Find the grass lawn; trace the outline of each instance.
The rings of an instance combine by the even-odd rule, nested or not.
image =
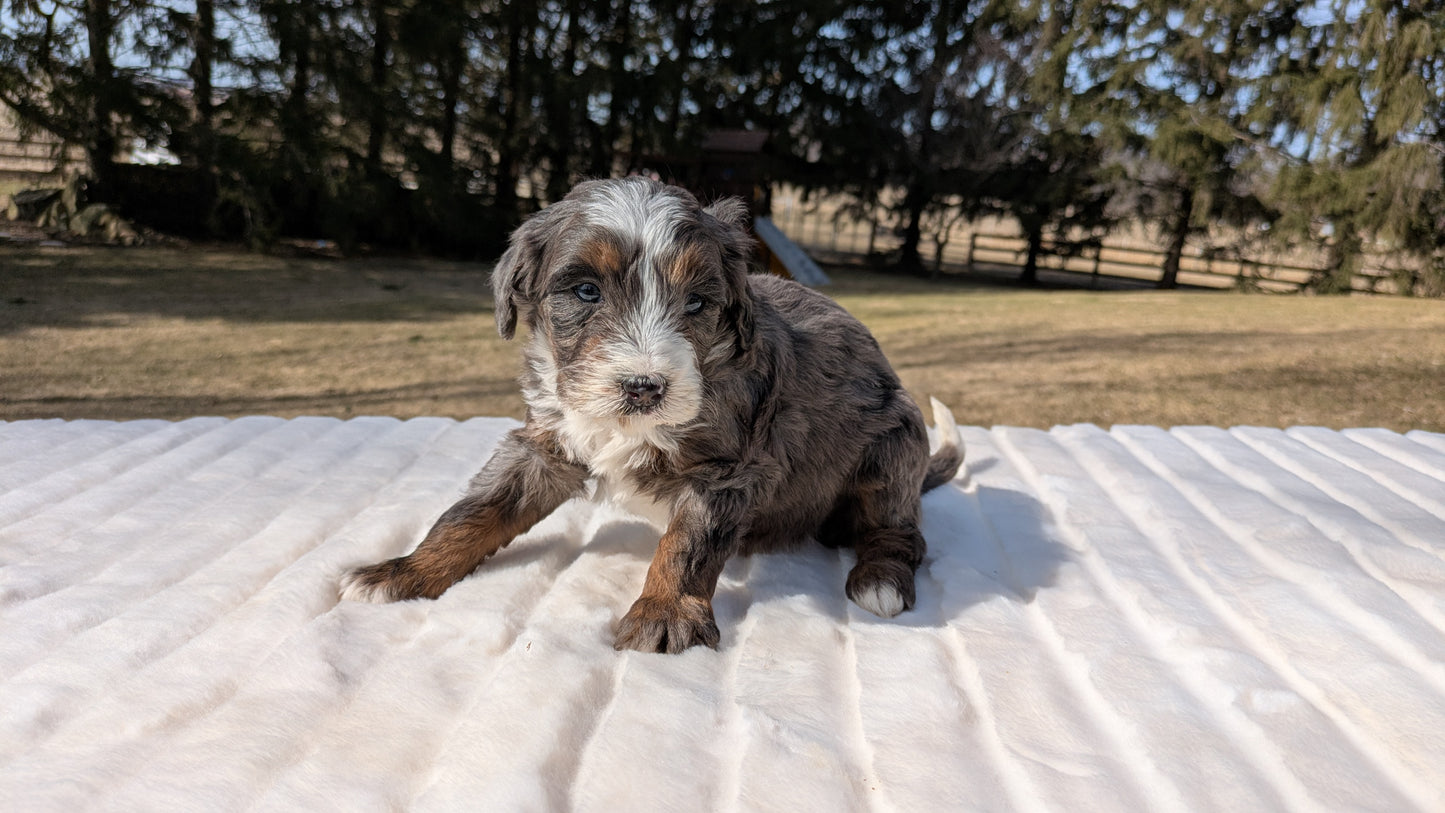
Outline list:
[[[225,250],[179,249],[0,249],[0,419],[182,417],[216,415],[522,415],[516,384],[518,347],[498,339],[493,327],[485,267],[470,264],[388,259],[342,261],[269,257]],[[909,389],[921,399],[934,394],[950,404],[961,423],[1048,426],[1058,423],[1377,426],[1445,431],[1445,301],[1384,298],[1326,298],[1205,292],[1101,292],[1024,290],[954,281],[900,280],[855,270],[833,269],[835,284],[825,289],[872,328]]]

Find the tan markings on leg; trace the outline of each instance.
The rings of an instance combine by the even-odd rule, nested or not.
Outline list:
[[[512,433],[473,481],[471,493],[456,503],[440,517],[412,554],[351,571],[341,582],[341,597],[347,600],[392,601],[422,597],[435,598],[549,513],[584,485],[585,469],[562,458],[555,434],[526,427]]]
[[[410,558],[410,575],[416,586],[416,594],[430,598],[437,597],[453,584],[473,571],[484,561],[542,518],[536,510],[519,510],[517,505],[485,505],[461,521],[437,524]]]
[[[688,523],[674,520],[674,524],[662,538],[648,571],[642,594],[619,623],[615,645],[617,649],[635,649],[648,652],[678,653],[699,643],[715,649],[720,637],[711,606],[711,598],[726,558],[722,552],[700,549],[701,534],[688,527]]]
[[[515,506],[481,505],[471,508],[465,499],[446,513],[433,527],[415,551],[408,555],[355,570],[343,582],[342,598],[376,601],[393,601],[424,597],[435,599],[541,518],[539,511],[516,511]]]

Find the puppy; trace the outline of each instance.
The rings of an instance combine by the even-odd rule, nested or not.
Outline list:
[[[845,581],[848,598],[877,616],[892,617],[915,603],[914,575],[926,551],[919,529],[920,494],[953,478],[964,458],[951,413],[935,399],[933,407],[942,442],[931,458],[924,419],[866,328],[828,298],[791,281],[747,272],[752,249],[744,203],[730,198],[705,207],[682,189],[635,177],[584,183],[518,228],[492,276],[497,326],[502,337],[512,339],[519,319],[530,328],[521,383],[528,409],[525,424],[506,437],[459,501],[441,516],[417,548],[406,556],[351,571],[341,583],[342,598],[375,601],[434,598],[593,481],[599,493],[665,516],[665,527],[639,597],[616,627],[615,647],[670,654],[720,641],[710,601],[726,560],[733,555],[778,549],[812,537],[827,545],[854,547],[858,560]]]

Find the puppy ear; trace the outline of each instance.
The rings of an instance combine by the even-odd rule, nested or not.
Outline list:
[[[721,198],[704,208],[703,211],[725,225],[734,226],[746,230],[749,224],[750,218],[749,208],[747,204],[742,198],[734,196]]]
[[[723,250],[724,271],[729,291],[729,301],[726,313],[738,336],[739,352],[746,352],[754,338],[753,303],[747,280],[757,249],[749,224],[750,217],[748,205],[738,197],[726,197],[702,209]]]
[[[547,250],[555,233],[559,231],[566,218],[568,206],[565,200],[546,208],[528,219],[512,233],[508,247],[494,268],[491,280],[494,298],[494,307],[498,333],[508,341],[514,337],[519,311],[535,306],[539,279],[543,269]]]

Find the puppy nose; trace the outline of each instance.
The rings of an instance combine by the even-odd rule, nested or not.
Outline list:
[[[629,405],[642,408],[652,407],[662,400],[666,387],[665,379],[652,375],[634,375],[622,379],[620,383],[625,398]]]

